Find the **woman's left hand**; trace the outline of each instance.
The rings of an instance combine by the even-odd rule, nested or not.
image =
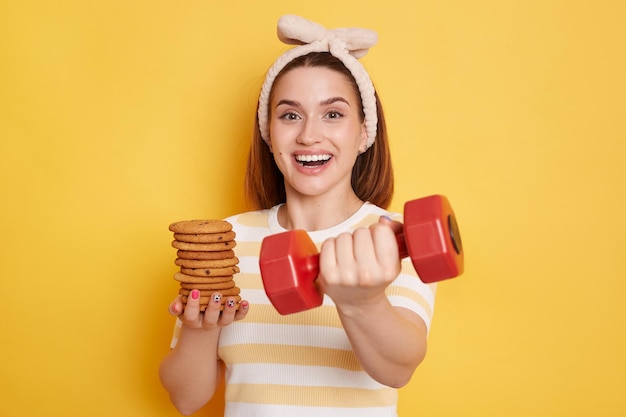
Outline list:
[[[347,306],[351,305],[358,306],[384,297],[385,288],[400,274],[400,262],[396,234],[403,227],[401,223],[381,217],[378,223],[373,224],[367,228],[360,228],[351,233],[344,233],[334,238],[330,238],[323,243],[320,252],[320,266],[319,283],[321,290],[329,296],[338,305]]]

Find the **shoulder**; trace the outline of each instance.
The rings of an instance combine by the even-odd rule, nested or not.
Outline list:
[[[230,216],[224,219],[225,220],[232,224],[233,228],[237,235],[238,239],[257,239],[270,233],[272,229],[271,224],[273,223],[272,219],[276,208],[244,212]]]
[[[258,210],[256,211],[252,211],[240,213],[230,216],[224,219],[233,225],[233,228],[246,227],[268,227],[268,216],[269,210]]]
[[[385,209],[370,203],[366,203],[366,207],[370,212],[371,213],[380,216],[386,216],[391,218],[395,220],[400,219],[404,216],[400,213],[396,212]]]

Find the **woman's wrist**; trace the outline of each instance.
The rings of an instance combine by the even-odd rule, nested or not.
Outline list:
[[[391,306],[385,294],[383,293],[372,297],[355,299],[348,302],[335,303],[340,316],[353,319],[357,319],[365,317],[378,316],[386,308],[392,307]]]

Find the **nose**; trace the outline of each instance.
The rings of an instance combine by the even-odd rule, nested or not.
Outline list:
[[[297,143],[304,145],[311,145],[317,143],[321,140],[321,136],[317,122],[314,118],[306,118],[302,124],[302,128],[299,133],[297,139],[296,138]]]

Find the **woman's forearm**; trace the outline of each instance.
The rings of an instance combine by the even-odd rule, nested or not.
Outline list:
[[[187,328],[183,325],[178,342],[161,363],[159,374],[162,384],[168,392],[172,403],[183,415],[189,415],[205,405],[213,396],[220,380],[222,371],[217,356],[217,346],[221,329],[208,330]]]
[[[362,366],[369,375],[382,384],[398,388],[408,383],[415,370],[425,357],[427,344],[426,340],[427,332],[426,326],[421,318],[409,310],[392,306],[384,296],[373,302],[361,305],[337,306],[340,317],[353,349]]]

